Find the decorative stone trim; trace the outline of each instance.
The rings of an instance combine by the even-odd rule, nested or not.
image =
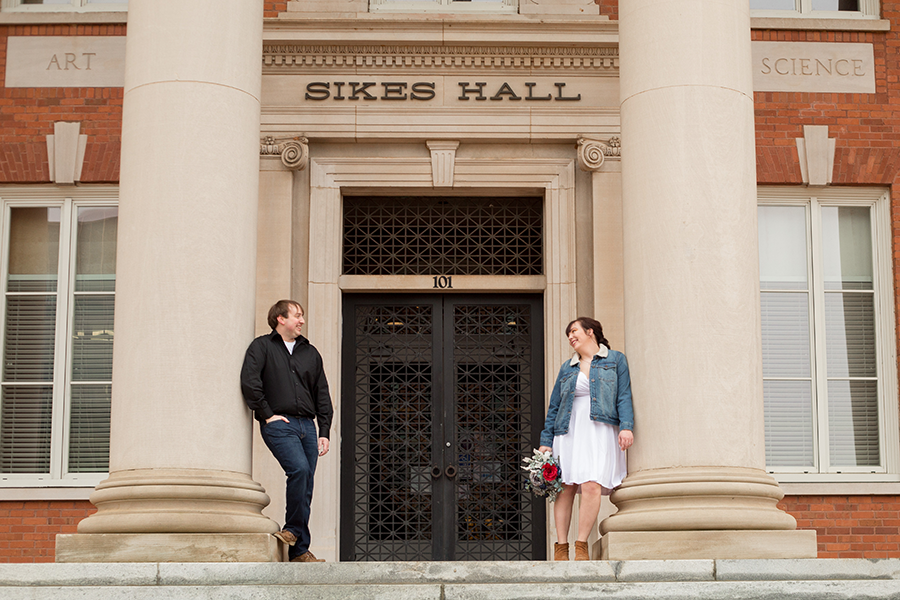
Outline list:
[[[453,187],[455,161],[456,151],[459,145],[459,141],[429,141],[425,143],[431,152],[433,187]]]
[[[620,138],[616,137],[610,138],[608,142],[582,136],[577,140],[578,154],[578,163],[581,170],[593,172],[599,170],[603,164],[606,157],[615,158],[620,158],[621,154],[620,149]]]
[[[288,169],[300,171],[306,168],[309,160],[308,139],[305,137],[298,137],[286,138],[278,140],[271,136],[267,136],[260,142],[260,156],[280,156],[282,162]]]
[[[574,47],[462,46],[326,45],[272,44],[263,47],[263,66],[271,68],[312,68],[359,67],[391,69],[404,68],[450,69],[454,68],[524,70],[542,69],[563,70],[597,70],[612,74],[618,73],[619,64],[618,47]]]
[[[80,133],[80,122],[55,122],[53,135],[46,135],[50,180],[58,184],[68,184],[72,185],[80,181],[88,136]]]
[[[804,125],[804,138],[795,138],[797,147],[802,180],[805,185],[822,186],[831,184],[833,175],[836,143],[836,138],[828,138],[828,125],[818,126]]]

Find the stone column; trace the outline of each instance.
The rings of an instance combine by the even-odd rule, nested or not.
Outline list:
[[[251,417],[240,396],[239,372],[246,347],[254,335],[262,27],[262,3],[243,0],[130,0],[123,119],[110,462],[110,475],[90,496],[99,511],[79,525],[78,534],[58,539],[57,561],[237,561],[276,560],[279,552],[271,535],[279,526],[260,513],[269,500],[262,487],[251,479]]]
[[[619,4],[626,344],[631,371],[636,413],[635,445],[629,452],[629,476],[612,498],[620,511],[602,522],[602,557],[611,559],[816,557],[815,531],[795,531],[795,519],[775,507],[783,492],[765,471],[759,306],[754,134],[749,15],[746,0],[621,0]]]

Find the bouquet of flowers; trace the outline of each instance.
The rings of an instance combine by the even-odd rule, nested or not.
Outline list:
[[[559,493],[563,491],[560,468],[550,451],[544,452],[535,449],[532,457],[523,459],[525,464],[522,468],[527,472],[526,489],[532,491],[536,496],[547,497],[551,502],[555,501]]]

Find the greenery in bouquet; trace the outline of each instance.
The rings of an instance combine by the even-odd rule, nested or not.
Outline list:
[[[532,457],[523,459],[524,464],[523,469],[527,474],[526,488],[539,497],[547,497],[552,503],[557,497],[563,490],[561,479],[561,473],[558,463],[553,457],[550,451],[544,452],[535,449]]]

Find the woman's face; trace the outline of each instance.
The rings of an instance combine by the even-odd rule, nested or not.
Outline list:
[[[579,321],[575,321],[571,326],[568,335],[569,342],[573,349],[581,356],[590,355],[590,351],[596,343],[591,335],[592,331],[583,329]]]

